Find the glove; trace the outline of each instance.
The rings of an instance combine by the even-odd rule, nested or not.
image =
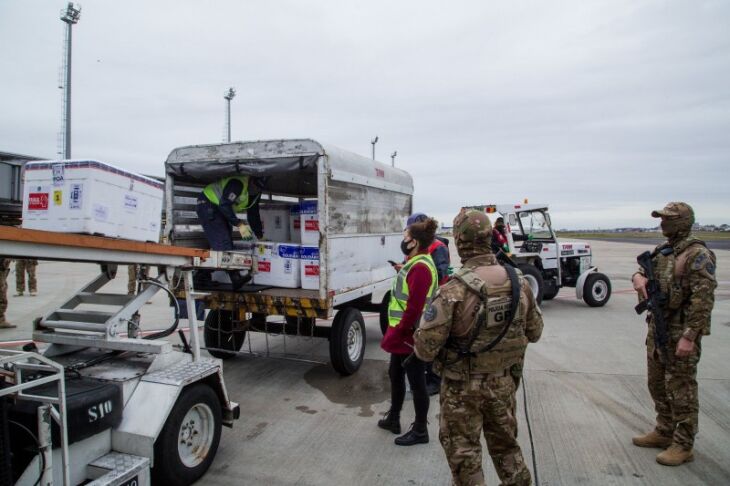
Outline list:
[[[248,225],[244,223],[240,223],[238,226],[238,229],[240,233],[243,240],[248,241],[252,240],[253,239],[253,235],[252,231]]]

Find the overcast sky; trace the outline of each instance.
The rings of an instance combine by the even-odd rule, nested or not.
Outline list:
[[[369,156],[371,138],[378,134],[377,159],[389,163],[391,153],[397,149],[396,165],[410,172],[415,184],[415,207],[449,224],[461,205],[528,200],[550,204],[553,224],[560,229],[655,225],[648,213],[671,200],[685,200],[694,206],[699,223],[730,223],[730,1],[524,1],[520,2],[344,1],[141,1],[86,0],[73,34],[73,158],[95,158],[134,171],[161,176],[166,155],[176,146],[220,142],[224,134],[224,93],[230,85],[238,90],[232,105],[232,139],[311,138]],[[66,2],[46,0],[0,0],[0,150],[56,159],[62,116],[62,91],[59,86],[64,26],[58,17]]]

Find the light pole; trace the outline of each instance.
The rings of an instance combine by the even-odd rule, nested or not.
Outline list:
[[[374,139],[371,140],[372,148],[372,159],[375,160],[375,146],[378,141],[379,137],[376,135]]]
[[[81,9],[81,5],[76,5],[72,2],[68,2],[66,10],[61,10],[60,18],[66,25],[66,51],[65,66],[64,113],[64,159],[71,159],[71,80],[72,40],[72,26],[79,21]]]
[[[394,160],[395,162],[395,158],[397,155],[397,150],[391,154],[392,166],[394,167],[395,165]]]
[[[224,95],[224,99],[226,99],[227,103],[227,140],[225,141],[230,142],[231,140],[231,101],[235,96],[235,90],[232,86]]]

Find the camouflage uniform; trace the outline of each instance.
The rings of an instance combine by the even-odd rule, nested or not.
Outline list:
[[[665,362],[654,342],[654,322],[652,316],[648,316],[648,334],[646,339],[648,372],[648,388],[655,404],[656,416],[656,432],[663,437],[672,438],[672,442],[687,450],[691,450],[698,430],[698,385],[696,380],[697,366],[700,359],[702,336],[710,335],[710,318],[714,303],[714,290],[716,286],[715,269],[716,259],[714,253],[705,247],[703,242],[691,235],[690,231],[695,218],[691,207],[684,203],[669,203],[663,210],[651,212],[653,217],[662,217],[662,231],[669,241],[657,247],[653,255],[653,266],[662,292],[668,296],[664,317],[668,330],[668,344]],[[695,343],[695,352],[686,357],[677,357],[675,351],[682,336]]]
[[[35,294],[37,290],[36,268],[38,264],[38,261],[34,259],[17,259],[15,264],[16,276],[16,290],[19,295],[22,295],[25,290],[25,275],[28,274],[28,289],[31,294]]]
[[[510,371],[513,366],[522,363],[528,342],[537,342],[543,329],[542,316],[527,282],[520,276],[520,299],[513,320],[502,340],[488,352],[476,353],[496,338],[504,328],[512,300],[511,280],[490,250],[491,224],[484,213],[472,210],[460,213],[454,220],[454,236],[463,266],[448,283],[441,287],[425,312],[415,336],[415,353],[421,360],[434,361],[434,370],[443,377],[440,395],[440,437],[456,485],[484,484],[480,438],[483,431],[494,466],[503,484],[530,485],[531,477],[516,439],[516,419],[514,411],[516,382]],[[482,301],[486,295],[486,321],[478,329],[475,325],[480,314],[484,317]],[[458,349],[464,350],[472,340],[469,355],[457,361]]]

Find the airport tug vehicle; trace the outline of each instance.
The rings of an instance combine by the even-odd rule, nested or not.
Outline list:
[[[467,207],[466,209],[476,209],[487,213],[493,225],[498,217],[504,218],[508,248],[506,252],[517,265],[529,283],[537,302],[553,299],[562,287],[575,287],[576,298],[584,300],[590,307],[601,307],[607,303],[611,294],[611,284],[609,278],[592,265],[592,254],[590,245],[586,243],[559,241],[551,226],[551,221],[547,204],[493,204]]]
[[[100,274],[73,295],[64,304],[34,322],[33,342],[20,351],[0,350],[0,485],[73,484],[103,485],[192,484],[204,474],[216,455],[223,425],[230,427],[239,416],[239,406],[228,398],[220,360],[202,357],[196,319],[188,320],[188,339],[178,325],[182,313],[177,300],[171,299],[175,309],[174,321],[167,329],[147,335],[139,329],[138,311],[160,289],[172,296],[176,287],[185,288],[187,316],[195,316],[195,294],[192,284],[192,270],[204,268],[213,269],[250,270],[252,255],[204,250],[108,238],[5,227],[0,227],[0,255],[7,258],[28,258],[100,264]],[[132,296],[104,292],[102,288],[116,276],[117,265],[138,264],[158,267],[159,277],[142,281],[140,292]],[[164,338],[178,333],[183,346],[175,347]]]

